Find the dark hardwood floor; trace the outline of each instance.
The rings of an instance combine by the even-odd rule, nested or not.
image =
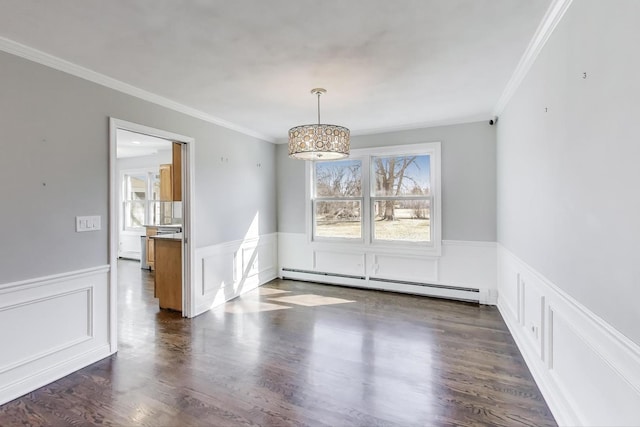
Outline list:
[[[496,308],[427,298],[298,282],[276,280],[236,300],[191,320],[182,319],[176,312],[160,311],[153,297],[152,274],[139,269],[138,262],[119,261],[119,298],[120,346],[119,353],[0,407],[0,426],[70,425],[227,426],[552,426],[556,424]]]

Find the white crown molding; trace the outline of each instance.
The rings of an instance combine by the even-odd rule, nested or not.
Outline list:
[[[472,123],[484,121],[488,122],[491,117],[491,113],[487,112],[486,114],[481,114],[434,121],[408,124],[396,126],[375,128],[356,130],[351,130],[351,136],[364,136],[396,132],[417,130],[435,127],[455,125]],[[275,139],[274,144],[288,144],[288,138],[286,137]]]
[[[273,143],[276,139],[237,125],[153,93],[65,60],[0,36],[0,50],[46,66],[138,98],[164,107],[219,126],[256,138]]]
[[[396,126],[376,128],[357,130],[351,131],[351,136],[360,136],[394,132],[412,130],[435,127],[470,123],[484,121],[488,121],[491,117],[491,113],[487,112],[486,114],[478,114],[470,116],[463,116],[440,120],[431,121],[407,124]],[[280,139],[279,143],[287,142],[287,139]]]
[[[493,116],[499,116],[504,110],[509,101],[520,85],[541,51],[569,7],[573,0],[553,0],[517,66],[501,95],[493,111]]]
[[[351,130],[351,136],[361,136],[381,134],[395,132],[416,130],[435,127],[472,123],[484,121],[488,121],[491,117],[491,113],[487,112],[486,114],[479,114],[471,116],[466,116],[440,120],[435,121],[407,124],[396,126],[375,128],[356,130]],[[288,144],[288,138],[284,137],[275,139],[275,144]]]

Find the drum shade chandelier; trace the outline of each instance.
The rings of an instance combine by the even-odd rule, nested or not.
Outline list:
[[[348,157],[350,146],[350,130],[341,126],[320,123],[320,96],[327,91],[322,88],[313,88],[310,93],[317,95],[318,108],[318,124],[314,124],[302,125],[294,127],[289,130],[289,140],[288,145],[290,157],[303,160],[334,160]]]

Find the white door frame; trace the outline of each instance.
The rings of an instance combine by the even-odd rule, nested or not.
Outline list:
[[[109,174],[109,260],[110,267],[109,288],[109,335],[111,352],[116,353],[118,344],[117,275],[118,243],[118,212],[119,207],[118,196],[119,191],[116,152],[117,145],[116,130],[121,129],[158,137],[183,144],[183,165],[182,172],[183,194],[188,195],[183,200],[183,248],[182,315],[189,318],[194,317],[195,279],[195,249],[194,240],[195,210],[193,209],[195,168],[195,139],[190,137],[110,117]]]

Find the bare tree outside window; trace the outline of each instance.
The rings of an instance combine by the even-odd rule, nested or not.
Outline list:
[[[310,238],[321,246],[326,243],[337,244],[346,244],[354,247],[402,248],[417,253],[439,256],[441,252],[440,142],[353,149],[351,158],[343,160],[308,162],[308,170],[310,197],[306,212],[310,227]]]
[[[370,177],[367,194],[363,193],[363,161],[358,159],[322,162],[315,162],[313,169],[314,176],[313,219],[314,238],[363,239],[363,224],[367,224],[370,229],[373,241],[389,241],[427,243],[431,242],[431,209],[432,205],[431,178],[431,158],[429,154],[416,154],[414,155],[372,156],[364,162],[368,167],[365,176]],[[370,214],[366,221],[362,218],[365,199],[370,207]]]
[[[431,194],[430,187],[430,155],[413,155],[410,156],[372,157],[372,170],[373,234],[375,240],[392,240],[422,242],[429,242],[431,238],[430,221]]]
[[[346,161],[320,162],[315,163],[315,179],[314,224],[316,237],[362,238],[362,162],[358,160],[344,160]]]

